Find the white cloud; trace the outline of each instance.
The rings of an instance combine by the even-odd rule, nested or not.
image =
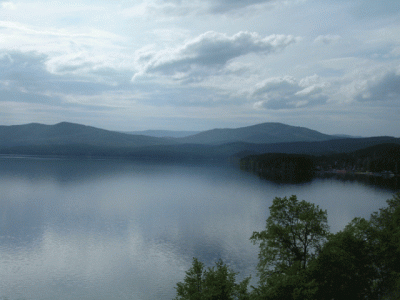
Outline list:
[[[299,96],[310,96],[315,95],[322,92],[326,88],[330,87],[330,83],[323,80],[316,74],[304,78],[299,81],[298,85],[303,88],[303,89],[299,91],[294,95]]]
[[[296,96],[305,96],[314,94],[320,91],[321,89],[321,88],[315,85],[311,86],[310,86],[299,91],[294,94]]]
[[[297,84],[295,78],[288,76],[286,76],[284,77],[269,78],[260,83],[258,83],[255,87],[254,91],[252,93],[253,96],[261,96],[267,94],[271,95],[272,93],[276,91],[281,94],[281,91],[285,91],[285,93],[289,93],[289,94],[297,90]]]
[[[354,112],[370,120],[377,107],[391,115],[398,100],[398,73],[395,67],[400,65],[399,10],[398,1],[384,0],[384,5],[370,0],[320,2],[303,0],[196,0],[82,1],[75,3],[55,1],[0,0],[0,100],[3,120],[5,111],[16,112],[15,108],[7,110],[4,105],[13,101],[21,105],[45,105],[47,109],[32,109],[31,121],[37,121],[48,112],[56,119],[49,109],[81,109],[95,125],[102,124],[105,114],[114,115],[116,125],[121,118],[126,125],[136,117],[145,118],[144,113],[137,114],[140,105],[153,122],[141,124],[142,128],[154,127],[154,120],[170,120],[160,124],[177,128],[184,123],[196,130],[196,126],[209,129],[215,126],[234,126],[236,122],[255,124],[255,120],[264,121],[273,116],[275,121],[289,120],[295,124],[299,114],[318,111],[318,118],[323,121],[328,113],[343,121],[342,111],[354,116]],[[89,113],[89,106],[104,108],[99,122],[98,115]],[[15,120],[22,120],[18,113],[13,113]],[[182,118],[174,125],[174,119],[178,114]]]
[[[254,108],[259,109],[265,108],[266,109],[292,109],[307,106],[313,106],[323,104],[327,101],[328,97],[323,89],[329,85],[321,81],[318,76],[314,75],[314,76],[307,77],[298,81],[295,78],[287,76],[285,77],[269,78],[258,84],[252,92],[251,97],[253,99],[259,99],[254,103]]]
[[[157,52],[144,50],[136,52],[136,61],[140,71],[135,75],[133,79],[148,74],[157,74],[178,76],[178,79],[192,75],[201,76],[203,71],[207,71],[208,75],[214,71],[221,70],[230,61],[236,58],[252,53],[266,55],[283,50],[289,45],[296,42],[296,38],[289,35],[271,35],[263,38],[256,33],[244,32],[240,32],[232,36],[228,36],[225,34],[210,31],[188,41],[182,45],[174,48],[166,49]]]
[[[54,28],[42,28],[23,24],[16,22],[0,21],[0,35],[2,40],[0,52],[7,53],[22,54],[41,56],[46,57],[43,61],[45,70],[50,73],[61,75],[75,76],[75,79],[80,78],[84,78],[96,81],[101,81],[105,78],[111,84],[118,83],[116,71],[123,73],[128,69],[133,69],[129,54],[122,54],[125,48],[120,44],[125,40],[117,35],[109,32],[96,29],[87,29],[89,28],[67,30]],[[106,73],[112,74],[114,78],[108,77]],[[127,79],[131,78],[131,73]]]
[[[2,8],[10,10],[15,10],[17,9],[17,5],[14,3],[10,1],[5,1],[7,2],[2,2],[1,4]]]

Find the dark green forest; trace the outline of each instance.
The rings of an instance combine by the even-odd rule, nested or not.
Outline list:
[[[240,165],[241,169],[251,171],[256,173],[262,177],[273,180],[292,182],[298,182],[311,180],[315,175],[328,174],[343,174],[364,175],[380,177],[398,177],[400,174],[400,145],[392,143],[385,143],[376,145],[348,153],[341,153],[326,155],[315,156],[311,155],[278,153],[267,153],[259,155],[252,155],[244,157],[240,160]]]
[[[299,199],[295,196],[274,199],[266,223],[265,230],[253,233],[250,239],[259,249],[257,271],[258,283],[254,286],[249,286],[250,278],[246,278],[240,282],[236,280],[238,273],[236,273],[220,260],[212,267],[206,268],[203,263],[194,258],[192,266],[187,272],[182,282],[176,283],[176,300],[234,300],[258,300],[327,299],[400,299],[400,192],[387,201],[387,206],[372,214],[369,219],[355,218],[341,231],[334,234],[330,233],[327,221],[327,211],[314,204]]]

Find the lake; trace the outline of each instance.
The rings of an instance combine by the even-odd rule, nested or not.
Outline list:
[[[263,230],[273,198],[296,194],[298,198],[317,204],[328,212],[328,221],[332,232],[337,232],[355,217],[368,217],[373,212],[386,205],[386,200],[392,197],[393,191],[354,181],[340,181],[332,178],[318,179],[302,184],[280,184],[263,180],[254,175],[229,166],[217,165],[192,165],[145,163],[117,160],[90,160],[20,157],[4,157],[0,158],[0,299],[72,299],[144,299],[171,299],[176,296],[174,288],[178,281],[182,281],[195,256],[209,267],[220,258],[240,274],[239,279],[255,273],[258,248],[249,241],[252,232]]]

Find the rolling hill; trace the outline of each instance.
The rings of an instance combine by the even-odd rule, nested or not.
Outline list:
[[[232,129],[215,129],[206,131],[187,137],[178,139],[182,143],[205,144],[210,144],[219,145],[228,143],[239,142],[262,144],[289,142],[296,142],[303,141],[301,142],[322,141],[336,139],[339,137],[327,135],[314,130],[302,127],[297,127],[279,123],[264,123],[256,125]]]
[[[34,123],[24,125],[6,126],[0,126],[0,147],[34,146],[77,145],[86,145],[104,147],[140,147],[152,145],[176,143],[169,139],[152,137],[140,135],[133,135],[121,133],[73,123],[62,122],[54,125],[46,125]]]
[[[72,156],[122,157],[138,159],[171,160],[179,161],[186,160],[224,160],[242,157],[249,154],[279,153],[318,155],[340,153],[347,153],[383,143],[391,143],[400,144],[400,139],[391,137],[351,138],[340,138],[323,134],[306,128],[296,127],[278,123],[268,123],[233,129],[218,129],[202,132],[185,138],[163,138],[151,136],[129,134],[105,130],[93,127],[65,122],[53,125],[32,124],[9,126],[0,126],[0,154],[45,155]]]
[[[187,137],[199,133],[199,131],[182,131],[162,130],[145,130],[143,131],[136,131],[124,132],[126,133],[134,135],[142,135],[154,137],[178,138],[180,138]]]

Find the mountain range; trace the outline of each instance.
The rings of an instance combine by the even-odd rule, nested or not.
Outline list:
[[[142,135],[156,137],[157,137],[178,138],[190,136],[199,133],[199,131],[182,131],[162,130],[146,130],[142,131],[137,131],[123,132],[128,134],[137,135]]]
[[[263,123],[256,125],[232,129],[215,129],[206,131],[180,139],[181,142],[187,143],[220,145],[229,143],[240,142],[260,144],[266,144],[288,142],[294,142],[305,141],[309,142],[314,141],[319,141],[335,139],[335,137],[321,133],[317,131],[302,127],[291,126],[280,123]]]
[[[392,137],[346,138],[333,135],[328,135],[307,128],[292,126],[280,123],[265,123],[233,129],[215,129],[196,133],[185,131],[178,132],[166,131],[159,131],[139,132],[121,133],[73,123],[62,122],[54,125],[47,125],[34,123],[22,125],[0,126],[0,154],[47,155],[122,157],[142,159],[172,160],[225,159],[234,156],[238,157],[250,154],[271,153],[287,153],[310,154],[316,155],[349,152],[384,143],[400,143],[400,139]]]

